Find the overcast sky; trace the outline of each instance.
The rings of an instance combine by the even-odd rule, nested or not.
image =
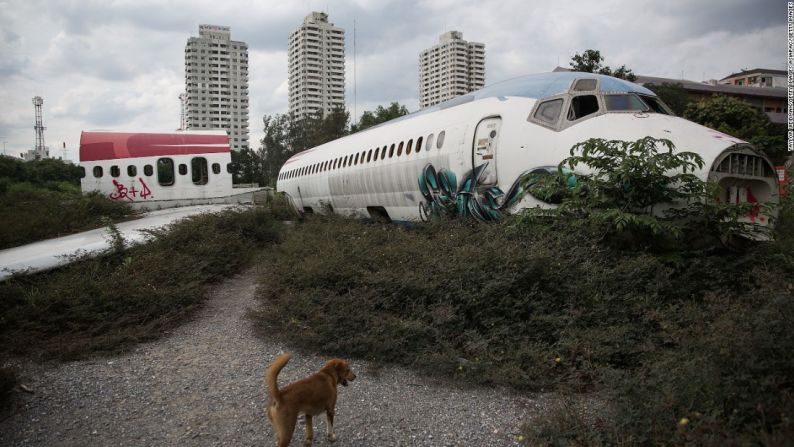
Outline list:
[[[35,140],[32,96],[42,96],[46,143],[54,156],[62,156],[61,145],[66,142],[67,158],[77,160],[81,130],[171,131],[179,127],[179,93],[184,90],[184,49],[187,39],[198,34],[198,24],[229,25],[234,39],[249,44],[249,71],[251,148],[257,148],[262,134],[262,116],[287,112],[287,36],[310,11],[327,11],[331,22],[346,29],[347,107],[353,115],[353,26],[356,22],[356,114],[396,100],[414,111],[418,106],[418,53],[436,44],[441,33],[452,30],[462,31],[464,39],[486,44],[486,84],[525,74],[551,71],[557,65],[568,67],[571,55],[589,48],[600,50],[608,66],[626,65],[638,74],[695,80],[719,79],[745,68],[786,69],[786,1],[780,0],[603,0],[597,1],[461,0],[392,1],[388,0],[83,0],[0,0],[0,137],[8,154],[15,155],[32,148]]]

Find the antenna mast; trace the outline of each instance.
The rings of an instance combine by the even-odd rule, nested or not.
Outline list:
[[[39,96],[35,96],[32,100],[35,110],[35,122],[34,129],[36,133],[36,140],[34,150],[39,157],[46,152],[46,150],[43,131],[46,129],[43,125],[42,112],[43,98]]]
[[[180,126],[178,130],[183,131],[187,129],[187,98],[188,100],[187,94],[184,92],[177,97],[180,99]]]

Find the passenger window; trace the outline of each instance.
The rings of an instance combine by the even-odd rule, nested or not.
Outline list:
[[[416,148],[416,152],[420,152],[422,147],[422,145],[423,137],[419,137],[417,140]]]
[[[219,163],[213,163],[212,166],[212,170],[214,174],[220,174],[221,170],[220,165]]]
[[[428,151],[432,148],[433,142],[434,134],[431,133],[427,138],[426,141],[426,150]]]
[[[369,163],[371,161],[372,155],[372,150],[370,149],[367,154],[367,159],[365,160]]]
[[[379,153],[380,148],[376,148],[375,151],[374,156],[374,160],[377,161]]]
[[[174,163],[172,159],[168,158],[161,158],[157,160],[158,172],[158,183],[162,186],[166,186],[173,185],[175,180],[174,171]]]
[[[86,176],[86,172],[84,167],[79,165],[78,170],[79,168],[80,178],[84,178]]]
[[[183,164],[179,164],[178,169],[180,175],[187,175],[188,170],[186,164],[182,163]]]
[[[147,176],[152,176],[153,174],[153,166],[148,164],[144,166],[144,174]]]
[[[111,176],[115,178],[120,176],[120,169],[118,166],[114,165],[110,167],[110,170]]]
[[[440,149],[442,148],[444,142],[445,136],[445,131],[441,131],[438,136],[436,143],[437,148]]]
[[[100,166],[95,166],[93,169],[93,176],[96,178],[101,178],[103,175],[103,168]]]
[[[359,158],[359,154],[357,152],[355,155],[355,159],[353,164],[356,165],[358,165]]]
[[[403,146],[403,142],[400,142],[398,146],[397,155],[398,157],[402,155]]]
[[[411,139],[410,139],[407,145],[406,150],[406,155],[410,154],[411,153],[413,140]]]
[[[586,116],[594,113],[599,110],[598,102],[596,96],[592,95],[583,95],[572,98],[571,102],[571,106],[568,113],[568,121],[574,121]]]
[[[394,153],[395,146],[393,143],[390,147],[389,154],[389,158],[392,158]]]
[[[199,185],[204,185],[208,183],[208,164],[206,158],[202,157],[195,157],[191,159],[191,164],[192,180],[194,184]]]
[[[137,167],[133,165],[128,165],[127,170],[128,176],[133,177],[135,177],[137,174]]]
[[[233,172],[233,168],[232,163],[227,163],[226,167],[227,173],[232,174]]]
[[[386,155],[386,152],[387,146],[384,146],[381,151],[381,160],[385,159]]]
[[[551,125],[556,124],[560,115],[563,103],[563,99],[556,99],[547,101],[540,104],[534,115],[534,118]]]

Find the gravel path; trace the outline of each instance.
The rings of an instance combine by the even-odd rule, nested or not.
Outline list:
[[[256,337],[245,310],[255,305],[256,270],[229,279],[214,290],[206,306],[190,321],[158,341],[140,345],[134,351],[122,356],[54,365],[22,364],[23,381],[34,393],[21,395],[15,412],[0,423],[0,445],[83,446],[133,446],[275,445],[272,430],[264,415],[266,396],[264,373],[271,360],[288,347]],[[315,445],[380,446],[515,445],[520,423],[549,408],[554,395],[522,395],[500,388],[456,388],[397,367],[379,367],[360,360],[351,363],[359,378],[347,387],[340,387],[335,424],[337,443],[325,441],[325,417],[315,418]],[[328,359],[296,354],[280,375],[279,382],[285,384],[316,371]],[[304,428],[299,422],[291,446],[302,445]]]

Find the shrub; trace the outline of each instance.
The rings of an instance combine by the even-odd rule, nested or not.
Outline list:
[[[253,315],[261,332],[278,335],[299,349],[399,363],[435,375],[482,384],[500,384],[526,390],[558,390],[564,392],[595,392],[610,404],[604,415],[582,421],[566,441],[552,430],[525,434],[547,442],[622,443],[715,443],[736,438],[749,440],[782,439],[790,430],[794,362],[792,340],[785,330],[794,326],[794,287],[788,280],[794,272],[794,256],[778,249],[779,242],[752,246],[747,252],[729,255],[719,249],[652,252],[622,249],[601,243],[596,236],[578,231],[578,223],[540,218],[485,225],[443,220],[411,229],[313,215],[287,233],[284,242],[273,252],[259,289],[261,305]],[[684,416],[692,422],[685,428],[677,424]]]
[[[80,358],[95,352],[115,352],[137,342],[157,337],[164,330],[178,323],[204,300],[207,285],[221,280],[243,268],[260,248],[278,239],[279,226],[261,210],[253,211],[247,210],[198,216],[181,221],[168,228],[151,232],[152,242],[124,250],[121,246],[109,256],[83,260],[55,271],[13,278],[0,284],[0,354],[45,356],[63,359]]]
[[[676,152],[671,141],[646,137],[633,142],[591,139],[573,146],[569,157],[561,162],[556,176],[528,176],[523,185],[531,193],[542,200],[560,205],[554,210],[529,209],[524,211],[525,218],[534,219],[538,216],[554,216],[558,219],[579,222],[579,228],[616,244],[636,248],[676,249],[697,239],[705,246],[739,237],[764,235],[768,229],[752,222],[744,222],[740,218],[748,214],[755,205],[750,203],[738,204],[724,204],[718,198],[718,186],[699,179],[692,171],[703,167],[703,161],[697,154],[690,152]],[[589,172],[576,174],[575,186],[569,188],[571,173],[578,168],[585,168]]]
[[[131,208],[125,203],[110,200],[97,193],[82,195],[78,192],[61,192],[42,189],[27,183],[16,183],[5,193],[0,195],[0,249],[7,248],[102,226],[102,217],[118,220],[132,213]]]

